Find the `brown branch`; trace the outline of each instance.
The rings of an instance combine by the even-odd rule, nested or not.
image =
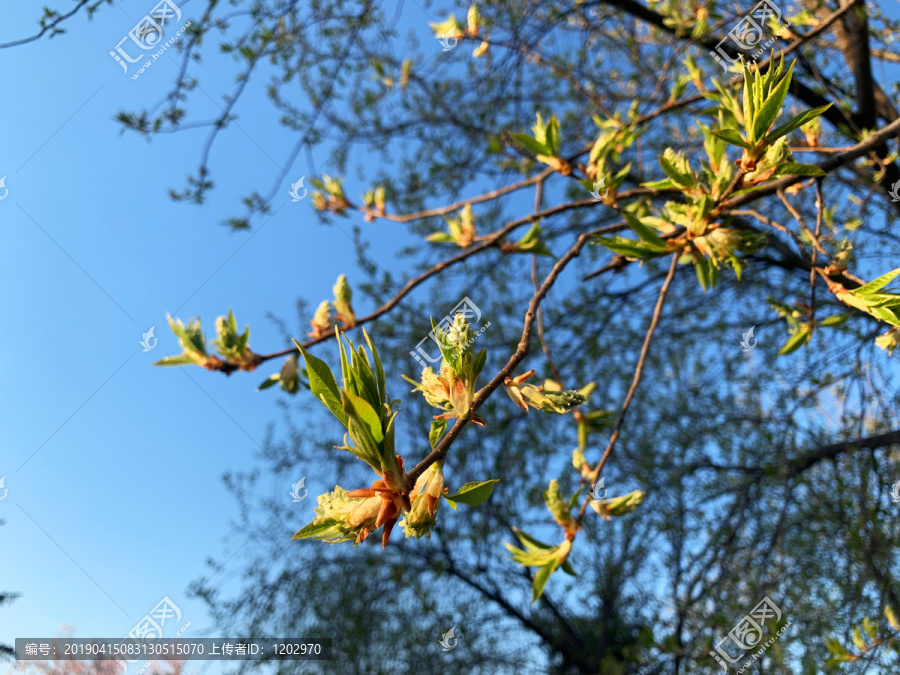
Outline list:
[[[68,19],[77,13],[84,7],[90,4],[91,0],[78,0],[78,4],[68,13],[60,15],[48,24],[42,24],[40,31],[32,36],[6,43],[0,43],[0,49],[13,47],[29,43],[38,40],[42,37],[49,31],[53,31],[62,22]],[[91,11],[97,8],[105,0],[99,0],[92,6],[88,7],[88,18],[91,19],[90,15]],[[106,0],[107,4],[110,0]]]
[[[550,175],[555,172],[549,168],[526,180],[465,200],[446,206],[414,213],[401,215],[379,214],[373,210],[361,207],[352,207],[362,213],[393,222],[405,223],[424,218],[444,215],[469,205],[485,202],[529,186],[536,183],[540,184]]]
[[[777,53],[775,57],[780,58],[789,54],[821,34],[851,9],[852,5],[841,8],[822,20],[820,24],[804,35],[800,36]],[[705,99],[703,93],[665,104],[656,110],[640,117],[635,120],[634,125],[643,124],[662,114]],[[663,23],[661,15],[651,12],[655,16],[651,22],[655,26],[677,36],[677,32]],[[705,48],[714,49],[716,45],[714,41],[699,41]],[[770,64],[771,58],[758,63],[758,67],[761,71]],[[733,85],[742,84],[744,75],[740,75],[728,84]],[[640,6],[630,0],[624,0],[623,4],[630,6]],[[611,2],[607,3],[619,6],[619,2]],[[832,121],[837,126],[838,122]]]
[[[778,190],[776,194],[787,209],[804,230],[810,239],[813,246],[814,252],[822,253],[822,255],[827,255],[824,249],[818,241],[818,238],[813,236],[812,232],[801,215],[789,201],[783,190]]]
[[[728,212],[728,215],[737,216],[749,216],[786,234],[794,243],[797,247],[800,254],[807,263],[811,258],[802,243],[794,232],[785,226],[761,214],[757,211],[752,209],[733,209]]]
[[[612,231],[617,231],[627,227],[623,222],[614,225],[588,232],[579,236],[575,244],[563,257],[558,260],[536,294],[531,298],[526,314],[522,334],[516,350],[507,363],[487,385],[478,392],[471,404],[470,410],[473,414],[505,380],[525,357],[528,353],[531,334],[539,305],[566,266],[577,256],[592,237]],[[438,444],[431,453],[407,474],[407,491],[413,487],[417,478],[432,464],[445,459],[451,445],[469,421],[460,417],[447,434]]]
[[[703,469],[712,469],[718,471],[734,471],[762,476],[771,476],[781,479],[787,479],[795,477],[811,468],[820,461],[837,459],[840,455],[856,450],[871,450],[894,445],[900,445],[900,429],[873,436],[830,444],[810,450],[784,464],[758,467],[735,465],[724,465],[705,460],[695,462],[685,467],[685,472],[691,473]]]
[[[545,339],[544,332],[543,309],[538,307],[537,314],[537,334],[544,354],[557,382],[562,386],[563,383],[558,370],[555,365],[551,357],[549,349]],[[533,253],[532,258],[531,273],[534,293],[539,292],[538,281],[538,256]],[[542,183],[538,183],[535,196],[535,212],[539,212],[542,198]]]
[[[429,278],[449,267],[491,247],[498,247],[502,238],[521,226],[542,218],[578,208],[593,206],[597,203],[592,198],[558,205],[511,222],[479,243],[446,260],[441,262],[409,281],[387,302],[370,314],[357,320],[353,327],[358,327],[377,319],[391,310],[408,294],[416,287]],[[296,347],[264,355],[259,355],[260,363],[296,352]],[[333,332],[317,338],[309,340],[302,345],[305,349],[334,338]],[[627,227],[623,222],[597,230],[601,233],[610,233],[620,231]]]
[[[653,335],[657,326],[666,297],[674,277],[680,252],[672,254],[672,259],[667,276],[661,288],[648,330],[644,340],[631,385],[625,399],[606,448],[597,466],[591,474],[591,483],[595,482],[610,455],[623,427],[626,415],[640,382]],[[591,497],[587,495],[580,509],[577,520],[580,525]]]
[[[539,53],[523,45],[510,44],[494,42],[486,38],[483,41],[493,46],[507,49],[520,51],[532,60],[535,64],[547,66],[559,77],[566,80],[571,86],[594,105],[609,119],[613,119],[613,115],[605,106],[601,98],[597,95],[586,90],[576,78],[572,74],[568,73],[552,61],[544,57]],[[476,40],[482,40],[480,37]]]
[[[810,274],[811,296],[810,324],[814,325],[816,306],[816,273],[817,255],[819,251],[819,247],[815,246],[812,253]],[[817,214],[815,236],[813,240],[817,246],[820,237],[823,218],[823,210],[824,206],[821,188],[821,178],[816,181],[816,202]]]
[[[868,138],[854,146],[848,151],[825,160],[817,166],[827,173],[833,171],[866,154],[887,140],[900,135],[900,118],[872,134]],[[764,184],[751,192],[738,195],[724,206],[729,209],[736,208],[755,201],[760,198],[777,192],[805,180],[806,176],[789,176]]]
[[[865,3],[856,0],[846,3],[850,7],[854,7],[855,11],[848,13],[843,20],[835,25],[835,34],[838,43],[838,47],[843,54],[848,66],[852,69],[855,85],[858,107],[854,116],[859,128],[870,129],[874,127],[876,119],[875,86],[871,65],[868,20]]]

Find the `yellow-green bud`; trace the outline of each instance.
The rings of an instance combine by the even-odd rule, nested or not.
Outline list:
[[[348,326],[353,326],[356,322],[356,318],[351,304],[352,296],[352,292],[349,284],[346,275],[340,275],[333,289],[335,298],[334,305],[336,312],[335,318],[341,321]]]
[[[410,537],[419,538],[423,536],[430,538],[431,531],[435,524],[440,497],[443,491],[444,476],[441,462],[436,462],[429,467],[417,480],[413,490],[410,494],[412,502],[410,511],[406,516],[401,524],[407,538]]]
[[[558,481],[554,479],[550,482],[548,490],[544,494],[544,500],[547,507],[553,516],[555,521],[568,532],[577,527],[570,511],[568,504],[561,494]]]

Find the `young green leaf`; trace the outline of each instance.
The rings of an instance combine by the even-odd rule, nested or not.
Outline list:
[[[382,428],[381,420],[377,412],[366,400],[347,391],[341,391],[343,409],[347,416],[354,420],[367,430],[376,444],[380,444],[384,439],[384,434]]]
[[[384,370],[378,352],[364,327],[363,329],[363,334],[371,352],[375,365],[375,373],[377,377],[377,385],[379,401],[383,401],[386,394],[386,382]]]
[[[852,313],[846,313],[828,317],[818,322],[820,326],[825,327],[830,327],[837,326],[842,324],[852,317]]]
[[[833,638],[825,638],[825,645],[828,650],[837,657],[843,657],[849,655],[844,645],[837,640]]]
[[[721,129],[717,130],[712,130],[712,134],[732,145],[747,149],[751,147],[749,143],[743,138],[737,130],[731,129]]]
[[[154,363],[155,366],[179,366],[197,363],[197,361],[192,355],[183,354],[182,355],[168,356]]]
[[[661,154],[658,158],[660,166],[666,175],[678,186],[684,188],[694,187],[694,178],[691,176],[678,170],[670,159]]]
[[[826,175],[826,172],[817,166],[813,165],[808,165],[795,162],[788,162],[779,165],[775,170],[774,175],[812,176],[817,177]]]
[[[545,564],[536,571],[533,583],[532,603],[536,602],[541,597],[544,588],[551,575],[556,569],[558,565],[557,561],[553,560]]]
[[[444,232],[436,232],[427,236],[424,240],[434,243],[448,243],[455,244],[456,240],[451,234]]]
[[[512,140],[531,154],[536,156],[539,155],[548,155],[551,153],[544,144],[536,140],[530,136],[522,133],[510,132],[509,135]]]
[[[868,635],[874,639],[877,638],[878,628],[877,622],[872,622],[868,617],[864,617],[863,626],[865,631]]]
[[[500,479],[494,479],[486,481],[466,483],[456,494],[447,496],[449,500],[466,504],[470,506],[478,506],[488,499],[492,493],[494,486]]]
[[[694,266],[698,280],[705,294],[707,292],[710,285],[709,276],[709,268],[705,258],[696,252],[694,252]]]
[[[447,425],[447,419],[439,419],[432,422],[429,434],[429,441],[432,448],[435,448],[440,438],[443,434]]]
[[[262,391],[278,384],[281,378],[280,373],[275,373],[262,382],[257,388],[256,392]]]
[[[780,356],[789,354],[795,351],[808,342],[811,338],[811,332],[806,324],[801,324],[800,329],[793,335],[789,338],[779,351],[777,355]]]
[[[295,340],[293,341],[303,356],[306,364],[312,393],[346,426],[347,422],[347,416],[343,409],[340,392],[334,376],[328,365],[323,361],[312,355]]]
[[[814,108],[806,111],[796,116],[784,124],[777,127],[770,132],[766,137],[766,141],[770,143],[804,125],[820,115],[833,105],[830,103],[824,106]]]
[[[768,97],[758,110],[753,125],[753,137],[757,139],[762,139],[765,135],[778,116],[791,83],[793,69],[796,62],[793,62],[782,80],[771,92]]]
[[[851,292],[855,295],[860,296],[868,295],[876,293],[889,284],[900,272],[900,268],[897,268],[856,289]]]
[[[854,627],[851,639],[856,648],[862,652],[868,651],[866,644],[862,636],[859,625]]]
[[[641,239],[657,249],[661,252],[666,250],[666,242],[660,238],[654,229],[646,225],[636,216],[624,210],[622,214],[629,226]]]
[[[298,539],[311,538],[326,531],[335,526],[340,524],[338,520],[326,519],[317,523],[314,521],[308,524],[291,537],[295,540]]]

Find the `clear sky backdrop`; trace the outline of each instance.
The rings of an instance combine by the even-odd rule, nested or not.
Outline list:
[[[7,386],[0,391],[0,474],[9,492],[0,505],[0,589],[22,593],[15,603],[0,610],[0,643],[12,644],[16,637],[58,635],[61,623],[74,626],[78,637],[122,637],[166,595],[179,605],[191,627],[187,635],[217,635],[202,602],[187,598],[188,583],[209,574],[206,557],[227,558],[245,542],[228,534],[237,505],[220,480],[224,472],[251,469],[268,424],[276,418],[275,389],[256,394],[255,386],[280,366],[281,360],[230,378],[193,368],[150,368],[151,362],[180,350],[166,323],[167,311],[184,319],[202,316],[207,337],[214,336],[214,319],[232,307],[241,326],[252,325],[251,346],[262,353],[288,347],[265,314],[270,311],[296,327],[295,301],[299,295],[314,303],[329,297],[337,275],[356,269],[348,219],[336,227],[320,227],[309,198],[294,204],[287,193],[293,180],[337,170],[326,164],[328,152],[317,153],[312,167],[301,153],[273,204],[274,218],[256,221],[254,231],[234,233],[219,223],[244,212],[239,199],[254,189],[267,194],[295,139],[281,127],[258,79],[251,84],[236,112],[239,122],[224,131],[210,157],[216,187],[203,207],[171,202],[166,193],[195,171],[208,130],[191,130],[146,141],[112,120],[117,111],[149,108],[158,103],[174,81],[178,65],[166,54],[134,81],[107,54],[155,4],[155,0],[122,0],[98,12],[91,23],[82,16],[66,23],[68,34],[0,51],[0,172],[10,193],[0,203],[0,282],[3,286],[3,315],[12,323],[0,336]],[[199,91],[191,100],[193,118],[210,119],[220,113],[220,92],[230,90],[236,66],[210,43],[205,50]],[[34,3],[5,3],[0,43],[33,34],[40,8]],[[400,25],[430,42],[429,16],[414,3],[406,3]],[[389,241],[375,244],[370,253],[380,266],[391,265],[394,250],[411,242],[395,226]],[[289,498],[290,484],[261,482],[268,496]],[[138,342],[153,325],[158,346],[146,354]],[[310,519],[314,498],[298,503],[298,527]],[[306,482],[311,496],[330,489],[309,471]],[[186,18],[195,18],[206,3],[180,2]],[[357,199],[365,186],[350,178],[347,193]],[[360,316],[374,309],[355,299]],[[53,3],[66,12],[71,3]]]
[[[251,346],[262,353],[286,347],[266,311],[295,324],[294,302],[299,295],[314,303],[330,296],[336,276],[347,271],[353,284],[354,254],[347,219],[338,227],[319,227],[309,198],[293,204],[287,194],[292,181],[329,171],[327,152],[316,153],[314,167],[301,154],[272,206],[278,213],[249,232],[233,233],[219,223],[243,212],[239,199],[254,188],[266,195],[294,140],[280,125],[257,78],[236,110],[239,123],[225,130],[210,157],[216,187],[203,207],[171,202],[166,190],[181,187],[197,165],[207,129],[156,137],[149,143],[132,132],[121,135],[115,112],[153,107],[173,83],[178,65],[166,54],[134,81],[107,54],[156,3],[152,0],[120,0],[88,22],[82,17],[66,23],[68,34],[0,52],[0,178],[5,177],[9,195],[0,202],[0,277],[7,328],[0,334],[5,386],[0,391],[0,473],[9,491],[0,506],[0,587],[23,596],[0,612],[0,643],[11,644],[16,637],[57,635],[61,624],[74,625],[78,637],[122,637],[166,595],[178,604],[192,626],[187,635],[217,635],[202,602],[187,597],[188,583],[209,574],[206,557],[227,558],[245,544],[228,529],[237,507],[219,478],[225,472],[251,469],[268,424],[275,418],[274,390],[257,394],[254,387],[281,364],[268,364],[255,373],[227,378],[195,368],[151,369],[151,362],[180,350],[165,321],[167,311],[185,319],[201,315],[209,337],[216,317],[233,307],[240,325],[252,325]],[[230,89],[235,65],[206,45],[199,92],[191,98],[191,115],[207,120],[219,114],[219,92]],[[0,43],[34,33],[38,7],[33,3],[5,3]],[[403,8],[399,32],[415,31],[426,50],[441,50],[427,23],[447,16],[408,1]],[[371,256],[384,268],[409,240],[393,227],[391,237],[376,237]],[[261,482],[267,496],[288,498],[289,483]],[[317,483],[313,467],[307,473],[307,487],[313,496],[333,487]],[[146,354],[138,341],[154,325],[157,346]],[[204,2],[180,2],[187,18],[196,18]],[[297,503],[299,525],[309,520],[312,501]],[[347,192],[356,197],[366,186],[350,178]],[[359,302],[355,309],[360,316],[373,309]],[[230,573],[216,576],[225,585]]]

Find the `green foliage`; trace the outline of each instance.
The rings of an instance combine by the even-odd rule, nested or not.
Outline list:
[[[529,154],[534,156],[538,161],[547,165],[562,175],[569,175],[572,171],[572,167],[561,155],[559,131],[559,123],[555,114],[545,123],[539,111],[536,115],[536,122],[532,127],[533,137],[523,133],[510,132],[509,136],[515,144],[522,148]]]
[[[592,500],[590,504],[594,511],[600,515],[609,522],[611,516],[622,516],[632,512],[642,503],[645,493],[640,490],[635,490],[628,494],[620,497],[602,500]]]
[[[237,324],[233,313],[230,309],[227,317],[217,317],[216,324],[218,336],[212,343],[216,346],[217,352],[229,360],[239,361],[247,355],[250,331],[249,326],[245,326],[244,332],[239,334]]]
[[[327,364],[311,354],[300,345],[295,342],[306,363],[312,393],[346,426],[351,443],[341,447],[367,463],[379,475],[390,473],[399,483],[402,471],[397,465],[393,442],[393,423],[397,413],[394,407],[398,402],[391,402],[386,394],[384,377],[380,359],[364,330],[364,335],[372,353],[371,360],[364,347],[355,348],[349,338],[337,331],[341,357],[343,387],[338,389],[337,381]],[[350,355],[349,362],[342,338],[346,341]]]
[[[829,108],[831,104],[806,111],[774,129],[772,127],[779,116],[791,84],[794,62],[785,73],[783,56],[776,64],[773,53],[768,70],[764,75],[757,69],[751,72],[747,65],[743,64],[744,78],[743,92],[741,104],[719,85],[719,96],[709,96],[718,102],[723,112],[727,113],[730,126],[714,130],[713,134],[728,143],[744,149],[741,166],[753,175],[753,170],[770,146],[783,137],[819,116]],[[772,175],[825,175],[819,168],[789,161],[789,157],[782,157],[782,161],[772,168],[771,173],[758,173],[750,182],[759,182]]]
[[[165,357],[153,365],[167,366],[192,364],[203,365],[209,357],[206,348],[206,340],[203,334],[199,317],[194,321],[189,321],[186,327],[179,319],[167,316],[168,324],[178,340],[183,352],[181,355]]]
[[[894,634],[887,633],[880,630],[877,622],[871,621],[868,617],[864,617],[863,622],[855,626],[851,634],[851,641],[858,653],[854,653],[838,639],[831,637],[825,639],[825,646],[832,655],[824,664],[832,666],[856,661],[873,651],[882,647],[895,652],[900,656],[900,643],[898,639],[900,635],[900,625],[890,605],[885,605],[884,614]]]
[[[354,540],[354,547],[358,542],[359,532],[365,527],[373,528],[377,515],[376,507],[380,508],[380,500],[351,499],[343,488],[336,486],[333,492],[318,496],[318,506],[314,509],[316,516],[313,521],[297,532],[292,538],[297,539],[313,538],[331,544]]]
[[[900,272],[900,267],[864,285],[849,291],[841,286],[835,285],[833,290],[838,298],[848,305],[864,312],[888,324],[896,327],[900,326],[900,293],[890,292],[883,292],[883,288],[889,284]]]
[[[343,179],[339,178],[333,178],[324,173],[321,179],[311,179],[311,184],[320,189],[312,193],[313,207],[320,211],[325,211],[339,215],[346,215],[347,210],[352,206],[347,199],[343,187]]]
[[[514,403],[527,414],[530,407],[544,412],[562,415],[570,412],[586,400],[586,396],[574,390],[564,391],[545,390],[547,385],[535,386],[524,382],[534,374],[533,370],[513,378],[506,378],[504,382],[508,394]]]
[[[465,248],[472,244],[476,236],[475,218],[470,204],[466,204],[459,212],[457,216],[445,217],[448,227],[449,232],[437,232],[426,237],[426,241],[437,243],[451,243],[459,246]]]
[[[364,329],[363,333],[368,347],[358,346],[335,328],[340,352],[342,387],[338,387],[337,379],[327,364],[313,355],[295,340],[295,344],[305,360],[310,390],[347,430],[344,445],[338,448],[349,452],[370,466],[380,478],[370,488],[346,492],[337,485],[334,492],[320,496],[317,517],[295,535],[294,539],[315,538],[331,543],[353,540],[359,544],[370,532],[384,525],[382,544],[386,544],[394,524],[405,515],[402,525],[407,537],[429,537],[435,523],[439,498],[443,495],[454,508],[458,501],[476,507],[489,497],[498,479],[466,484],[455,494],[448,497],[444,488],[442,462],[433,462],[424,470],[409,493],[403,459],[395,450],[395,422],[399,401],[392,401],[387,394],[384,369],[377,350]],[[471,378],[473,388],[477,374],[474,360],[466,342],[462,341],[449,350],[446,370],[453,383]],[[449,415],[440,416],[432,425],[429,438],[433,448],[444,429]],[[468,339],[469,326],[459,314],[453,326],[461,339]],[[483,355],[478,370],[485,364]],[[459,406],[460,401],[450,395]]]
[[[571,514],[569,501],[564,498],[560,490],[558,480],[550,480],[549,488],[543,495],[545,504],[556,522],[562,528],[568,533],[577,531],[578,526]]]
[[[506,250],[517,253],[527,253],[535,255],[541,255],[556,258],[553,254],[540,239],[540,237],[543,231],[538,222],[535,222],[522,238],[519,241],[512,244]]]
[[[455,503],[462,503],[471,506],[478,506],[485,502],[491,495],[495,485],[500,479],[494,479],[487,481],[473,482],[467,483],[461,487],[457,493],[445,497],[455,509]]]
[[[574,571],[566,560],[571,549],[571,541],[567,539],[557,546],[551,546],[540,541],[517,528],[512,528],[523,548],[518,548],[512,544],[504,542],[514,561],[523,566],[536,567],[532,585],[532,603],[536,602],[542,595],[547,582],[552,574],[561,567],[568,573],[574,576]]]
[[[485,363],[487,352],[483,349],[476,354],[470,347],[474,339],[471,329],[462,314],[457,314],[453,323],[446,332],[432,320],[433,331],[442,356],[440,371],[436,374],[430,366],[423,369],[419,383],[404,375],[403,378],[416,387],[412,390],[421,392],[428,403],[444,412],[434,419],[449,419],[458,418],[468,419],[484,427],[484,422],[475,414],[470,411],[475,392],[476,381]]]
[[[177,338],[182,349],[182,355],[165,357],[153,364],[160,366],[196,365],[211,370],[222,370],[226,372],[238,369],[252,372],[260,362],[261,358],[249,349],[249,325],[242,334],[238,332],[237,323],[232,311],[230,309],[228,315],[218,317],[216,321],[217,337],[212,342],[221,358],[208,353],[206,343],[199,318],[194,321],[189,321],[187,327],[180,321],[168,316],[169,326]]]
[[[285,360],[279,373],[275,373],[261,383],[256,391],[261,391],[276,385],[280,385],[282,390],[292,395],[297,393],[301,387],[309,389],[309,384],[301,379],[301,372],[299,368],[297,354],[291,354]],[[302,372],[306,376],[306,372],[304,369]]]

